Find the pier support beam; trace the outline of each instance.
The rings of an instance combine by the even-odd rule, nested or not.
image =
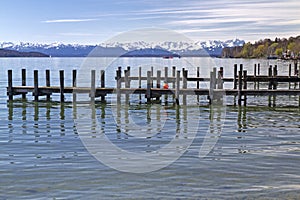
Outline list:
[[[176,105],[179,105],[179,99],[180,85],[180,72],[178,69],[176,77],[176,84],[175,97],[175,101]]]
[[[60,102],[64,102],[65,101],[64,92],[64,70],[60,70],[59,72],[60,76],[59,74],[60,80]]]
[[[12,70],[8,70],[8,84],[7,93],[9,97],[9,101],[12,101],[13,99],[13,87],[12,74]]]
[[[50,87],[50,71],[48,68],[46,71],[46,87]],[[49,94],[46,95],[46,100],[49,102],[51,98],[51,95]]]
[[[26,69],[22,69],[22,86],[26,86]],[[22,99],[25,100],[26,99],[26,95],[24,92],[22,95]]]
[[[33,92],[34,96],[34,101],[38,101],[39,100],[39,96],[38,81],[38,70],[34,70],[34,94]]]

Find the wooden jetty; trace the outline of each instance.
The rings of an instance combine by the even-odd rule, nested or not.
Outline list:
[[[277,66],[269,66],[268,75],[260,75],[260,64],[254,64],[254,75],[249,75],[247,71],[243,69],[243,65],[241,63],[238,70],[238,64],[234,64],[234,76],[231,78],[224,77],[224,71],[223,67],[213,69],[209,78],[200,77],[200,67],[197,68],[197,75],[194,77],[188,76],[188,71],[185,69],[177,70],[176,67],[172,67],[172,74],[169,75],[169,71],[168,67],[164,67],[164,76],[162,76],[162,71],[158,70],[154,76],[153,68],[147,72],[147,77],[142,77],[142,68],[139,68],[139,76],[131,76],[130,66],[124,70],[123,77],[121,66],[116,71],[116,87],[114,88],[105,86],[105,70],[100,70],[100,87],[96,87],[96,71],[91,69],[91,76],[90,87],[77,87],[77,70],[72,71],[72,86],[65,86],[64,70],[59,70],[59,86],[51,86],[50,81],[50,70],[46,70],[46,75],[45,79],[46,85],[42,86],[39,85],[39,70],[34,70],[34,82],[33,86],[26,86],[26,70],[22,68],[22,86],[13,86],[12,70],[8,70],[8,81],[7,94],[10,102],[15,95],[21,95],[24,100],[28,93],[32,93],[35,101],[38,101],[40,96],[46,96],[47,101],[51,101],[51,95],[55,93],[60,94],[60,101],[65,102],[65,94],[73,94],[73,101],[76,102],[76,94],[83,93],[89,94],[90,100],[95,101],[99,96],[101,101],[105,101],[105,97],[109,94],[116,94],[119,102],[123,94],[128,98],[129,94],[139,94],[141,100],[141,95],[144,94],[148,104],[154,99],[159,102],[162,95],[173,95],[176,105],[180,104],[179,100],[182,95],[182,103],[186,105],[186,95],[194,95],[198,96],[205,95],[211,103],[222,98],[222,95],[234,96],[234,105],[242,105],[247,105],[247,96],[269,96],[269,104],[271,107],[271,98],[273,98],[273,105],[275,105],[275,99],[277,95],[282,95],[299,96],[299,107],[300,105],[300,76],[297,67],[295,63],[293,74],[291,63],[289,66],[289,76],[278,76]],[[278,83],[288,83],[288,87],[284,89],[278,89]],[[209,82],[209,88],[200,88],[200,82]],[[233,83],[233,87],[229,89],[224,87],[224,82],[229,82]],[[188,88],[188,82],[195,82],[195,88]],[[162,82],[169,83],[169,88],[162,87]],[[262,83],[267,84],[268,88],[261,88]],[[132,87],[132,81],[136,81],[139,83]],[[253,88],[248,87],[249,83],[254,84]],[[146,87],[142,87],[142,82],[145,83]]]

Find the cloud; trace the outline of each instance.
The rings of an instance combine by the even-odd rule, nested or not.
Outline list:
[[[96,21],[99,19],[58,19],[54,20],[50,20],[42,21],[44,23],[72,23],[85,22]]]

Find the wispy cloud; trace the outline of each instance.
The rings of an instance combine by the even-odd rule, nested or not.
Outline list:
[[[51,20],[41,21],[44,23],[72,23],[85,22],[96,21],[99,19],[54,19],[56,20]]]

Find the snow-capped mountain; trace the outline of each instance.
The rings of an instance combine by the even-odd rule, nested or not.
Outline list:
[[[38,52],[46,54],[54,57],[79,56],[88,56],[93,49],[97,48],[98,56],[116,56],[122,55],[135,50],[144,49],[160,49],[164,50],[184,56],[221,56],[222,49],[226,47],[242,46],[246,42],[242,40],[236,39],[235,40],[219,41],[218,40],[201,42],[173,42],[153,43],[149,43],[142,41],[135,42],[131,43],[122,43],[116,42],[108,43],[104,43],[97,45],[90,45],[68,44],[59,43],[45,44],[26,43],[22,42],[17,44],[10,42],[0,42],[0,49],[14,50],[22,52]]]

